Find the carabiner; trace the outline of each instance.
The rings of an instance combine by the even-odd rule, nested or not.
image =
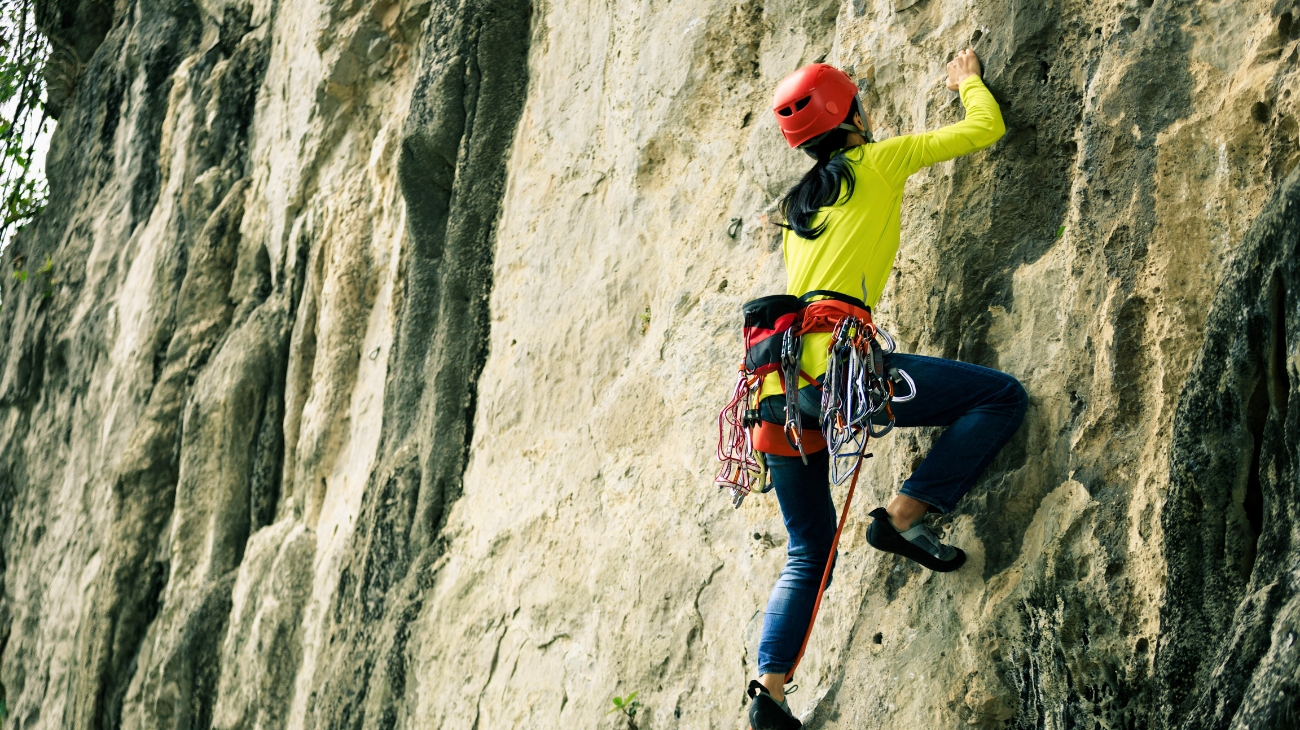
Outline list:
[[[915,398],[917,392],[915,384],[911,377],[902,368],[890,368],[890,381],[896,382],[897,378],[901,377],[907,384],[909,388],[908,394],[904,397],[894,396],[890,399],[894,402],[899,403],[907,402]]]

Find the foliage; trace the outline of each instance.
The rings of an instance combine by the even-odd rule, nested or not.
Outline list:
[[[629,720],[634,720],[637,711],[642,704],[636,699],[637,692],[634,691],[626,697],[615,696],[612,700],[614,707],[605,714],[621,711]]]
[[[44,179],[33,167],[38,139],[50,122],[44,111],[45,85],[43,73],[50,56],[50,42],[36,26],[36,4],[47,0],[0,0],[0,249],[7,245],[14,233],[41,211],[45,203],[47,191]]]
[[[53,296],[55,283],[53,259],[47,256],[44,264],[33,272],[36,276],[36,280],[42,287],[41,300],[47,300]],[[25,284],[29,278],[29,271],[23,267],[25,256],[21,254],[15,258],[12,276],[19,284]],[[0,304],[0,310],[4,305]]]

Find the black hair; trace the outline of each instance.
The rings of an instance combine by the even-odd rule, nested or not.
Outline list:
[[[816,239],[825,231],[826,222],[814,227],[810,224],[820,208],[834,204],[840,197],[842,184],[847,184],[846,199],[853,195],[856,180],[850,165],[843,155],[835,154],[847,146],[848,131],[837,127],[801,148],[817,159],[814,165],[786,194],[779,202],[778,208],[785,220],[783,226],[794,231],[801,238]],[[852,123],[853,114],[859,109],[853,104],[845,122]]]

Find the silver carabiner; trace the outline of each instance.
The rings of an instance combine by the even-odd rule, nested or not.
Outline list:
[[[917,392],[915,384],[912,378],[902,368],[891,368],[889,372],[890,379],[897,382],[897,376],[902,378],[907,384],[909,388],[908,394],[904,397],[900,397],[896,395],[892,397],[892,401],[896,403],[902,403],[910,401],[915,398]]]
[[[896,343],[893,337],[884,329],[878,326],[876,328],[876,332],[886,340],[888,346],[883,349],[885,354],[892,354],[896,349]]]

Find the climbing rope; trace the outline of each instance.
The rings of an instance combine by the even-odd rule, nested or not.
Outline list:
[[[827,559],[817,596],[802,643],[792,666],[785,676],[784,683],[790,683],[807,647],[823,598],[836,555],[838,546],[854,493],[863,461],[873,455],[865,452],[870,437],[863,437],[849,487]]]
[[[753,448],[752,428],[758,425],[758,413],[756,408],[750,408],[750,401],[761,378],[747,373],[742,363],[732,398],[720,413],[718,421],[719,437],[717,456],[722,465],[714,481],[719,487],[731,490],[733,505],[738,508],[746,495],[752,491],[763,471]]]

